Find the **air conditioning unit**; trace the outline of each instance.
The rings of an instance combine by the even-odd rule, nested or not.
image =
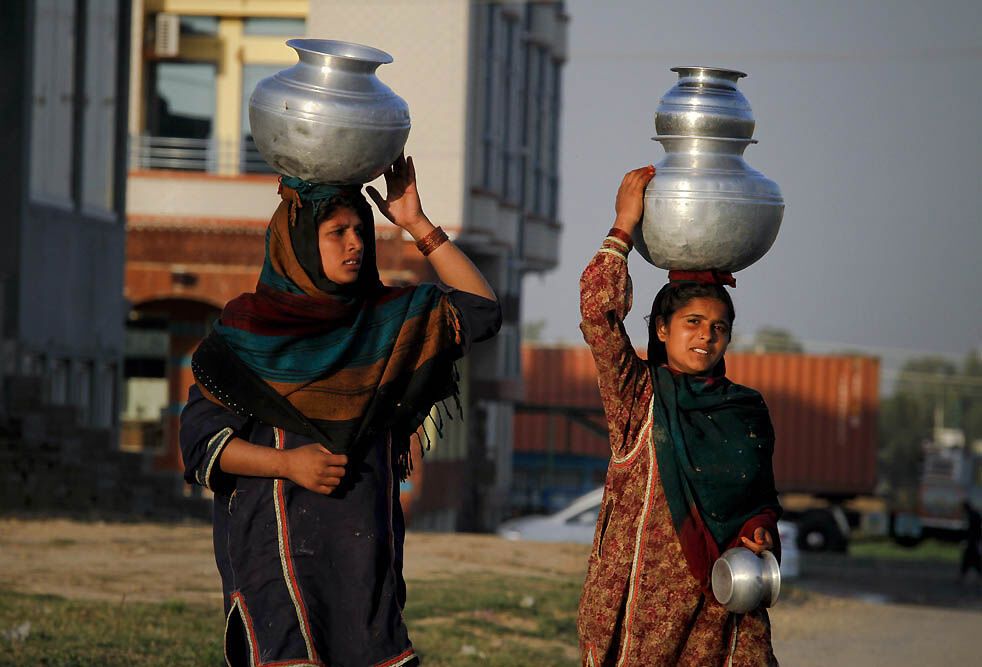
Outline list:
[[[154,44],[153,54],[157,57],[163,58],[176,57],[179,52],[180,30],[180,20],[179,15],[167,13],[157,13],[155,19]]]

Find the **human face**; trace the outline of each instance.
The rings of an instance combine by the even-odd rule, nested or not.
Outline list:
[[[351,284],[357,281],[361,266],[364,247],[362,236],[363,223],[355,211],[344,206],[335,210],[331,215],[320,222],[318,228],[318,244],[324,275],[333,282],[342,285]]]
[[[662,317],[657,320],[656,332],[659,340],[665,343],[669,368],[692,375],[706,375],[712,370],[722,357],[730,341],[730,324],[728,311],[724,303],[718,299],[710,297],[695,297],[672,314],[670,321],[666,324]]]

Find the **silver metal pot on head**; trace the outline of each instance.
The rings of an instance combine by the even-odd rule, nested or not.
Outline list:
[[[713,565],[711,577],[712,590],[715,598],[730,612],[743,614],[762,606],[771,607],[775,605],[780,593],[781,577],[778,561],[770,551],[764,551],[759,557],[745,547],[736,547],[725,551]]]
[[[368,46],[341,41],[317,39],[291,39],[285,43],[297,51],[300,60],[297,64],[259,82],[249,100],[249,114],[253,137],[260,154],[278,172],[313,182],[335,184],[368,182],[378,177],[403,151],[411,126],[407,103],[378,79],[375,73],[379,66],[394,61],[388,53]]]
[[[751,139],[756,124],[749,103],[736,86],[738,79],[747,75],[734,70],[705,67],[675,67],[680,79],[663,97],[656,112],[656,137],[667,153],[656,166],[656,175],[645,191],[643,222],[635,229],[635,246],[644,259],[662,269],[739,271],[760,259],[770,248],[776,238],[783,218],[784,200],[777,184],[749,166],[742,157],[746,147],[756,141]]]

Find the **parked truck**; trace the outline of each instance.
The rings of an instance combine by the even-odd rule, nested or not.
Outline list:
[[[727,374],[733,381],[760,390],[769,407],[777,436],[773,470],[787,518],[797,523],[799,547],[812,550],[844,550],[862,512],[886,516],[886,508],[874,495],[876,484],[879,360],[863,356],[834,356],[779,353],[727,353]],[[514,504],[522,511],[550,511],[603,481],[609,449],[592,356],[587,347],[524,346],[523,351],[525,398],[516,408],[514,427]]]
[[[924,443],[922,448],[923,460],[915,507],[906,511],[896,511],[891,514],[891,532],[898,543],[907,546],[914,546],[927,536],[950,541],[960,540],[964,537],[966,524],[963,503],[967,500],[977,508],[982,508],[982,441],[967,443],[962,429],[935,428],[931,440]]]

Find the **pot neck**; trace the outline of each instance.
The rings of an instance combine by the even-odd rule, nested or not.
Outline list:
[[[747,147],[751,144],[757,143],[757,140],[751,139],[719,138],[709,137],[664,135],[651,138],[661,143],[666,153],[692,153],[742,156]]]

